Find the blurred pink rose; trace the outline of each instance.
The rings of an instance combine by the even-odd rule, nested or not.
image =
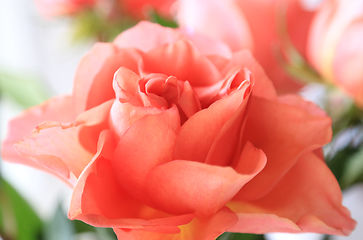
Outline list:
[[[8,136],[4,142],[2,155],[4,160],[26,164],[51,172],[63,179],[74,188],[69,213],[70,219],[78,219],[98,227],[112,227],[120,240],[168,239],[185,240],[212,240],[225,231],[255,233],[280,232],[313,232],[348,235],[356,225],[348,210],[341,205],[341,192],[337,182],[318,152],[331,138],[331,120],[321,109],[295,95],[277,96],[272,84],[262,69],[247,50],[232,53],[225,44],[146,22],[141,23],[119,35],[113,43],[99,43],[82,59],[76,74],[73,95],[54,98],[39,106],[28,110],[10,123]]]
[[[353,98],[360,107],[363,107],[363,30],[363,1],[359,0],[326,0],[318,11],[313,20],[309,36],[308,49],[308,56],[311,63],[324,78],[336,85]]]
[[[178,22],[180,26],[190,31],[201,33],[209,37],[224,41],[235,51],[247,48],[251,50],[270,78],[279,93],[284,93],[294,91],[302,86],[285,73],[280,64],[276,59],[276,53],[278,49],[279,38],[277,28],[280,23],[277,19],[278,13],[283,14],[286,9],[287,30],[294,45],[304,55],[305,49],[306,36],[308,31],[308,25],[312,17],[312,13],[304,9],[298,0],[180,0],[178,7]]]
[[[70,15],[75,14],[85,9],[90,8],[98,1],[96,0],[35,0],[36,5],[41,14],[42,14],[49,17],[55,16]]]
[[[177,1],[175,0],[118,0],[120,4],[120,5],[124,7],[126,12],[132,15],[141,19],[145,19],[145,16],[149,15],[148,11],[153,10],[165,17],[170,18],[172,17],[172,5]]]

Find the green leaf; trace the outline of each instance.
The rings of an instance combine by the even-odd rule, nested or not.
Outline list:
[[[5,179],[0,178],[0,233],[1,237],[5,240],[36,240],[40,239],[42,227],[42,223],[40,219],[33,210],[27,202],[17,192],[11,185],[4,180]]]
[[[48,99],[50,97],[44,88],[40,84],[34,76],[23,74],[7,73],[9,72],[0,71],[0,91],[1,95],[10,98],[25,108],[37,105]]]
[[[97,238],[100,240],[117,240],[117,238],[115,234],[111,228],[96,228]]]
[[[55,214],[52,220],[46,224],[46,226],[44,229],[44,238],[47,240],[58,240],[71,239],[74,234],[75,230],[73,223],[68,219],[66,215],[62,210],[60,206],[57,209]]]
[[[218,237],[217,240],[265,240],[264,235],[253,234],[241,233],[235,233],[225,232],[225,233]]]
[[[157,13],[156,11],[152,10],[148,14],[151,21],[156,23],[162,26],[173,28],[177,28],[178,26],[178,24],[174,21],[170,19],[165,18]]]
[[[349,158],[345,168],[344,169],[343,174],[342,172],[341,184],[343,188],[347,187],[357,182],[362,182],[363,180],[363,147],[361,148],[360,148],[358,152],[357,152]]]
[[[342,178],[345,173],[344,174],[344,169],[345,169],[348,163],[348,159],[349,159],[356,154],[358,150],[355,148],[351,146],[347,146],[347,147],[337,152],[332,158],[328,159],[327,160],[327,164],[328,166],[331,170],[342,187]]]

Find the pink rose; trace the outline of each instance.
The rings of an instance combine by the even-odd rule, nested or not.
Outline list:
[[[83,59],[78,67],[72,96],[54,98],[40,106],[28,110],[10,123],[8,136],[4,142],[2,155],[4,160],[27,164],[51,172],[68,182],[74,188],[69,213],[70,219],[78,219],[98,227],[112,227],[119,239],[182,239],[186,240],[214,239],[225,231],[254,233],[281,232],[313,232],[348,235],[355,225],[347,209],[341,205],[341,192],[338,184],[322,158],[321,147],[331,140],[331,120],[319,108],[295,95],[277,96],[274,88],[262,69],[247,50],[232,54],[224,44],[195,36],[190,40],[185,33],[146,22],[142,22],[133,28],[124,32],[112,43],[98,43]]]
[[[238,51],[242,49],[250,49],[258,61],[262,66],[273,83],[279,94],[294,91],[303,86],[290,77],[281,66],[277,59],[277,53],[281,37],[277,31],[278,27],[285,23],[287,24],[287,29],[293,43],[301,53],[305,54],[305,44],[309,24],[313,15],[302,7],[299,0],[179,0],[177,20],[181,27],[191,31],[201,33],[211,38],[221,40],[227,43],[233,51]],[[286,9],[286,19],[281,15],[281,20],[287,22],[279,22],[277,16],[283,14]]]
[[[353,98],[360,107],[363,107],[363,70],[362,66],[363,58],[363,1],[357,0],[344,1],[336,0],[325,0],[315,16],[311,26],[308,45],[308,56],[311,63],[324,78],[336,85]]]
[[[82,10],[92,7],[96,2],[98,0],[35,0],[36,5],[39,11],[44,15],[50,17],[54,16],[71,15],[77,13]]]

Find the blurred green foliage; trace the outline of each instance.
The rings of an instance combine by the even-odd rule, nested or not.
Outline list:
[[[22,73],[16,73],[4,71],[0,71],[0,92],[1,96],[6,97],[11,99],[23,107],[26,108],[37,105],[48,99],[50,96],[49,92],[47,92],[45,87],[40,82],[36,77],[30,74]]]
[[[40,219],[27,202],[17,192],[8,182],[1,178],[0,181],[0,236],[5,240],[36,240],[41,239],[41,233],[43,224]]]

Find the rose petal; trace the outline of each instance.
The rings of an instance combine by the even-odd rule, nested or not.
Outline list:
[[[182,160],[175,160],[161,165],[153,169],[149,174],[146,180],[147,191],[153,202],[158,208],[176,214],[183,214],[195,212],[197,216],[206,217],[212,216],[220,210],[241,188],[245,184],[257,174],[257,171],[249,175],[245,175],[239,174],[230,167],[224,167],[214,166],[202,163]]]
[[[127,30],[123,32],[114,40],[114,44],[121,48],[135,48],[143,52],[148,52],[158,47],[163,45],[168,44],[175,42],[183,37],[181,33],[171,28],[163,27],[157,24],[145,21],[141,21],[134,27]]]
[[[257,199],[267,194],[296,162],[300,156],[305,151],[310,151],[318,148],[324,145],[330,141],[332,133],[331,128],[331,119],[328,117],[312,115],[308,112],[300,108],[252,96],[251,103],[248,113],[249,114],[243,137],[246,141],[250,141],[254,146],[262,150],[266,155],[268,160],[265,168],[237,194],[236,199]]]
[[[214,240],[225,231],[236,223],[237,219],[236,215],[227,208],[224,208],[210,218],[195,218],[193,221],[186,225],[180,226],[180,234],[165,234],[157,232],[151,232],[139,230],[115,229],[114,230],[118,238],[124,240],[161,240],[159,239],[168,240]]]
[[[261,234],[273,232],[282,232],[297,233],[302,231],[294,222],[290,220],[285,218],[279,217],[273,214],[261,213],[237,213],[238,218],[238,222],[231,228],[226,231],[231,232]],[[228,204],[228,206],[232,206],[232,204]],[[236,208],[231,207],[232,210]]]
[[[276,92],[274,87],[271,81],[266,74],[264,70],[248,50],[245,50],[234,53],[231,59],[225,67],[221,74],[226,73],[231,69],[237,66],[244,67],[248,69],[252,74],[255,80],[255,83],[253,89],[253,95],[269,99],[276,99]]]
[[[116,46],[110,43],[97,43],[91,50],[91,51],[84,56],[78,66],[75,78],[73,94],[73,100],[75,104],[75,113],[77,115],[84,111],[96,106],[115,97],[115,94],[112,88],[113,77],[116,71],[122,66],[128,68],[137,73],[137,63],[141,53],[135,49],[118,50]]]
[[[115,92],[116,96],[116,98],[122,100],[123,102],[125,101],[135,104],[133,105],[137,105],[137,99],[135,99],[135,95],[138,90],[139,82],[141,79],[141,77],[132,71],[124,67],[120,67],[122,68],[118,69],[114,76],[113,83],[113,88]]]
[[[98,227],[118,227],[143,228],[146,226],[164,226],[170,229],[175,229],[177,225],[188,223],[193,217],[193,215],[189,215],[173,216],[147,206],[130,197],[125,191],[120,188],[117,181],[115,172],[112,166],[111,161],[116,143],[111,132],[107,130],[101,133],[98,144],[98,149],[97,153],[81,175],[75,186],[72,196],[69,212],[69,219],[78,219]]]
[[[172,149],[174,145],[176,134],[180,127],[180,123],[178,111],[176,106],[173,107],[159,114],[148,115],[140,119],[126,131],[120,140],[116,148],[112,162],[113,167],[117,173],[117,180],[120,186],[127,191],[127,193],[139,200],[148,201],[145,197],[145,184],[146,178],[150,171],[157,166],[172,160]]]
[[[216,137],[223,126],[240,107],[249,91],[247,84],[244,88],[238,90],[226,97],[212,104],[209,108],[199,111],[184,123],[179,132],[175,143],[174,154],[174,159],[182,159],[201,162],[205,162],[211,146]]]
[[[206,56],[217,56],[229,59],[232,55],[232,52],[228,45],[224,42],[220,41],[215,41],[217,40],[207,38],[205,35],[201,35],[195,32],[188,31],[188,29],[181,29],[181,32],[191,41],[192,41],[195,46],[199,51],[201,53]]]
[[[321,117],[327,116],[327,113],[315,104],[309,101],[305,100],[300,96],[295,94],[286,94],[288,95],[279,96],[278,101],[285,104],[298,107],[308,112],[312,115],[317,116],[323,116]]]
[[[342,197],[340,188],[334,176],[325,163],[312,153],[307,153],[302,155],[295,165],[291,169],[281,180],[272,191],[262,198],[257,201],[233,203],[227,205],[235,212],[245,214],[254,213],[252,216],[261,218],[261,226],[259,234],[265,228],[271,231],[276,231],[270,227],[276,225],[278,231],[284,230],[278,226],[280,225],[269,222],[263,221],[264,215],[259,216],[255,213],[274,214],[281,218],[285,218],[294,222],[300,228],[302,232],[314,232],[331,234],[348,235],[354,228],[356,224],[350,217],[349,211],[341,205]],[[248,226],[248,222],[244,221],[244,225],[238,223],[243,229],[254,228],[256,226]],[[237,227],[234,227],[233,231],[239,231]]]
[[[239,157],[241,150],[241,144],[243,131],[246,123],[246,114],[249,96],[247,96],[241,104],[237,110],[226,122],[220,130],[214,140],[211,146],[205,161],[205,163],[212,165],[225,166],[230,166],[234,159]]]
[[[178,106],[185,114],[187,118],[189,118],[193,116],[196,113],[201,110],[201,105],[198,98],[195,93],[189,82],[184,82],[184,88],[178,101]]]
[[[25,138],[14,145],[15,148],[22,156],[27,157],[51,171],[72,184],[74,184],[74,176],[78,177],[84,168],[92,159],[92,154],[83,148],[78,139],[79,130],[77,122],[70,124],[62,124],[55,122],[48,122],[41,124],[34,130],[31,136]]]
[[[139,120],[148,115],[157,114],[161,113],[163,111],[157,108],[145,107],[140,107],[134,106],[129,103],[122,103],[117,100],[115,100],[112,106],[110,114],[110,126],[116,136],[120,139],[129,128]]]
[[[169,76],[174,76],[178,79],[184,81],[189,81],[192,86],[201,86],[210,85],[220,80],[221,76],[219,71],[205,56],[201,55],[193,45],[187,40],[180,40],[174,43],[166,45],[155,49],[145,54],[140,66],[140,72],[146,75],[152,73],[162,73]]]
[[[266,165],[267,162],[267,158],[263,151],[254,147],[250,142],[247,142],[244,147],[237,161],[233,162],[231,165],[238,173],[246,175],[255,175],[261,171]]]
[[[65,122],[65,123],[74,121],[74,117],[72,109],[72,98],[68,96],[63,97],[57,97],[53,98],[38,106],[29,109],[24,112],[19,116],[11,121],[10,121],[7,135],[5,139],[2,144],[2,159],[6,161],[25,164],[39,169],[45,170],[42,166],[20,155],[12,146],[19,141],[24,137],[30,135],[33,129],[39,124],[47,120],[52,121]]]

